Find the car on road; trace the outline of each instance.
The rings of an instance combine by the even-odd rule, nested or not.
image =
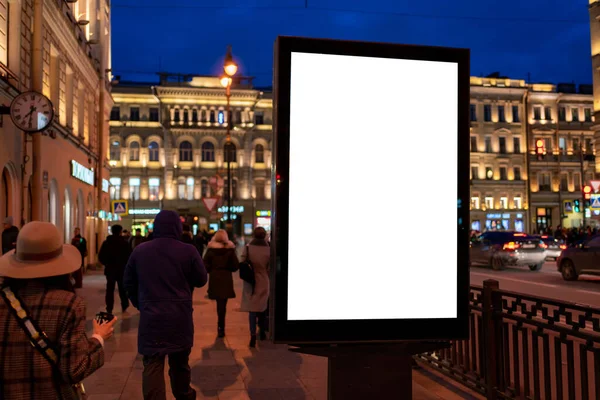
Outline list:
[[[562,251],[561,255],[557,260],[557,269],[562,275],[564,280],[570,281],[577,280],[580,275],[600,275],[600,234],[589,239],[581,241],[570,247]]]
[[[556,260],[560,255],[563,250],[567,248],[567,246],[563,240],[554,238],[554,237],[546,235],[542,235],[540,236],[533,236],[535,237],[539,237],[546,246],[546,258]]]
[[[500,270],[507,266],[527,266],[533,271],[540,271],[546,259],[546,246],[541,239],[523,233],[508,231],[492,231],[484,233],[471,241],[470,246],[470,264],[489,265],[495,270]]]

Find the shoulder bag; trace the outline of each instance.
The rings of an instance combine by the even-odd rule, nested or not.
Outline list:
[[[21,299],[8,287],[3,287],[0,294],[4,300],[26,335],[29,339],[32,346],[41,353],[42,356],[50,363],[54,370],[56,375],[60,377],[58,362],[58,357],[53,344],[49,339],[43,330],[41,330],[36,322],[30,317],[25,305]],[[77,400],[86,400],[88,397],[82,382],[71,385]]]
[[[246,245],[246,255],[245,260],[239,264],[240,278],[246,282],[250,283],[253,287],[254,291],[255,280],[255,276],[253,267],[250,260],[249,247],[250,246]]]

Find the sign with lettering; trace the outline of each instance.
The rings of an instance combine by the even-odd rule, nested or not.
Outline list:
[[[270,217],[271,215],[271,211],[265,210],[260,210],[256,211],[256,216],[259,217]]]
[[[244,213],[244,206],[232,206],[231,212],[234,213]],[[227,213],[228,211],[228,206],[223,206],[218,208],[218,212],[221,213]]]
[[[128,211],[129,215],[156,215],[162,210],[158,209],[131,209]]]
[[[73,160],[71,162],[71,175],[75,178],[89,185],[94,186],[94,173],[93,169],[89,169],[80,164]]]

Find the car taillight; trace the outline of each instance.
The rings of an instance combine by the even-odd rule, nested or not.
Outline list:
[[[540,247],[544,249],[548,248],[548,245],[542,242],[541,244],[540,242]]]
[[[563,244],[564,245],[560,245],[560,249],[563,250],[567,249],[567,246]]]
[[[520,245],[514,242],[510,242],[505,244],[504,243],[503,250],[515,250],[519,248],[520,246]]]

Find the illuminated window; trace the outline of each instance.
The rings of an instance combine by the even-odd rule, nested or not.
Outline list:
[[[225,120],[224,122],[224,113],[223,111],[219,111],[218,116],[218,123],[220,124],[224,124]]]
[[[109,179],[109,181],[111,185],[109,191],[111,200],[120,200],[121,198],[121,178],[113,177]]]
[[[485,197],[485,205],[487,209],[493,209],[494,207],[494,202],[493,197]]]
[[[480,199],[477,195],[477,197],[471,197],[471,209],[479,209],[480,207]]]
[[[255,162],[258,163],[264,163],[264,149],[263,145],[259,144],[257,144],[255,148]]]
[[[514,197],[513,201],[514,203],[514,208],[518,209],[522,209],[522,199],[519,195],[518,197]]]
[[[160,179],[158,178],[149,178],[149,200],[152,201],[156,201],[159,199]]]
[[[149,149],[149,161],[151,162],[155,162],[159,161],[159,145],[155,142],[151,142],[148,147]]]
[[[179,178],[178,179],[178,199],[182,199],[180,200],[186,199],[186,182],[185,178],[181,177]]]
[[[140,151],[140,146],[139,142],[135,141],[134,141],[130,143],[129,148],[130,161],[139,161]]]
[[[140,200],[140,178],[131,178],[129,179],[130,199],[136,200]]]
[[[114,141],[111,143],[110,150],[110,160],[116,161],[120,161],[120,150],[121,150],[119,141]]]
[[[192,145],[189,141],[185,141],[180,144],[179,149],[179,161],[182,162],[189,162],[193,161],[193,149]]]
[[[186,181],[187,187],[187,199],[189,200],[193,200],[194,198],[194,179],[193,177],[189,177]]]
[[[560,137],[559,140],[559,150],[561,154],[565,154],[567,153],[566,138],[564,137]]]
[[[500,197],[500,208],[504,210],[508,209],[508,198],[506,197]]]
[[[202,161],[205,162],[214,162],[215,160],[215,150],[214,145],[210,142],[204,142],[202,145]]]
[[[9,45],[8,36],[9,6],[10,0],[2,0],[0,3],[0,62],[6,66],[8,66],[8,47]]]

